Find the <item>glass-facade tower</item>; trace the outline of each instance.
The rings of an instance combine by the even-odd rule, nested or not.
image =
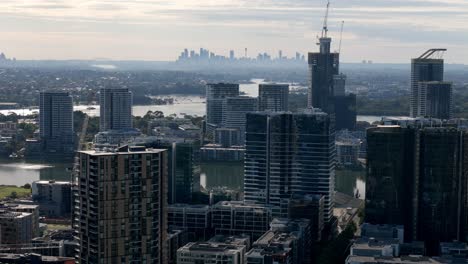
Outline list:
[[[244,190],[245,190],[245,201],[280,207],[282,199],[289,199],[294,195],[320,194],[324,196],[324,215],[325,221],[330,220],[332,216],[335,170],[335,136],[334,127],[328,115],[316,109],[310,109],[300,113],[280,112],[268,112],[248,113],[247,117]]]

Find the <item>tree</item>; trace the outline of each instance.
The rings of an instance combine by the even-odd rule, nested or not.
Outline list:
[[[21,188],[27,189],[31,189],[31,185],[28,183],[27,183]]]
[[[16,192],[15,191],[11,192],[10,197],[10,198],[15,199],[18,197]]]

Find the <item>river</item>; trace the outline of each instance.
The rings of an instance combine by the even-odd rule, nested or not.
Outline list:
[[[25,161],[5,159],[0,159],[0,184],[12,185],[16,185],[20,186],[38,180],[70,180],[70,173],[67,169],[71,168],[72,164],[54,163],[35,161]],[[217,163],[213,164],[202,164],[202,168],[201,185],[208,188],[224,186],[233,189],[243,190],[243,167],[242,163]],[[149,111],[161,111],[166,115],[175,114],[181,116],[187,114],[201,116],[205,115],[205,98],[198,96],[167,95],[160,98],[166,98],[170,97],[175,99],[175,103],[171,105],[159,105],[133,106],[133,116],[143,116]],[[363,195],[365,188],[365,184],[361,176],[354,173],[337,173],[336,184],[336,190],[352,195],[358,191]],[[258,96],[258,85],[264,81],[260,79],[253,79],[250,84],[240,84],[240,90],[243,94],[254,97]],[[73,109],[85,112],[91,116],[99,116],[99,106],[77,105]],[[7,115],[12,112],[21,115],[28,115],[38,111],[38,109],[17,109],[15,110],[2,110],[0,113]],[[371,123],[380,120],[381,116],[358,116],[358,121],[366,121]],[[292,86],[292,89],[298,89],[298,86]]]
[[[174,98],[174,104],[166,105],[137,105],[133,106],[133,116],[144,116],[149,111],[161,111],[167,116],[172,115],[183,116],[186,114],[196,116],[204,116],[206,111],[205,97],[201,96],[185,95],[164,95],[157,98]],[[257,97],[258,95],[258,85],[264,82],[262,79],[252,79],[250,83],[244,84],[240,84],[240,92],[248,96]],[[81,111],[91,116],[99,116],[99,105],[74,105],[74,111]],[[7,115],[13,113],[23,116],[39,112],[38,108],[26,108],[22,109],[0,110],[0,114]],[[382,116],[369,116],[361,115],[357,117],[357,121],[365,121],[371,123],[382,120]],[[299,89],[299,86],[291,85],[291,90]]]
[[[63,163],[49,163],[38,161],[25,161],[6,159],[0,159],[0,185],[12,185],[21,186],[27,183],[31,183],[37,180],[56,180],[69,181],[71,176],[69,168],[71,168],[73,164]],[[201,176],[200,183],[204,188],[225,187],[235,190],[243,190],[243,183],[244,171],[242,162],[235,162],[231,163],[205,163],[201,164]],[[335,189],[340,192],[350,195],[360,194],[360,198],[364,198],[365,192],[364,171],[355,171],[341,170],[336,172]]]

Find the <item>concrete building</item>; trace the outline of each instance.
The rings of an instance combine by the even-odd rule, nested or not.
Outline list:
[[[172,204],[168,206],[168,225],[173,228],[180,229],[187,233],[188,239],[190,241],[206,240],[212,236],[213,232],[211,228],[211,211],[209,205],[200,205],[178,204]]]
[[[198,140],[194,140],[181,138],[161,137],[142,137],[141,140],[137,139],[133,144],[157,149],[166,149],[168,153],[168,204],[188,203],[192,203],[192,194],[199,191],[200,181],[200,144]]]
[[[437,118],[446,120],[451,119],[453,110],[453,94],[452,83],[448,82],[442,82],[434,81],[432,82],[420,82],[418,88],[423,97],[423,98],[419,100],[423,100],[421,108],[421,116],[432,118]]]
[[[60,218],[70,216],[71,212],[72,197],[71,190],[71,182],[65,182],[55,181],[36,181],[32,183],[32,196],[33,200],[39,204],[39,210],[41,215],[52,218]]]
[[[43,152],[50,154],[55,154],[61,157],[74,155],[74,147],[75,137],[73,125],[73,102],[71,97],[68,92],[45,91],[40,93],[39,108],[40,106],[39,118],[40,138],[42,142]]]
[[[72,258],[65,257],[47,256],[43,256],[39,254],[0,254],[0,262],[3,263],[7,263],[30,264],[74,264],[75,260]]]
[[[223,108],[225,98],[231,97],[235,97],[239,96],[239,85],[237,84],[217,83],[219,84],[207,84],[206,93],[206,123],[211,124],[217,126],[221,126],[223,122],[224,111],[224,106]]]
[[[239,96],[237,97],[229,97],[224,100],[223,109],[223,127],[237,129],[240,131],[240,141],[241,145],[244,145],[245,136],[246,118],[246,114],[250,112],[254,112],[258,110],[258,99],[256,98],[244,96]]]
[[[16,212],[6,209],[0,209],[0,244],[5,245],[9,244],[13,246],[11,247],[20,246],[17,244],[22,244],[29,243],[33,237],[33,217],[32,213]]]
[[[448,104],[447,99],[451,105],[451,91],[450,92],[450,99],[445,96],[441,96],[439,101],[439,95],[432,93],[428,98],[427,82],[442,82],[444,79],[444,60],[439,56],[441,52],[447,51],[444,49],[430,49],[419,57],[411,60],[411,91],[410,114],[411,117],[428,117],[428,103],[433,104],[429,108],[434,107],[434,103],[439,102],[441,104]],[[430,111],[429,113],[432,114],[435,112]],[[447,107],[451,110],[451,106]]]
[[[233,146],[237,146],[244,145],[244,142],[241,142],[241,133],[239,129],[231,128],[219,128],[215,130],[215,134],[214,143],[218,145],[221,145],[222,148],[228,148]]]
[[[342,140],[336,142],[337,160],[338,165],[343,166],[355,166],[359,165],[359,155],[361,144],[359,140],[352,141],[350,140]]]
[[[177,252],[177,264],[189,264],[208,263],[231,264],[245,264],[244,257],[246,250],[246,245],[237,245],[225,244],[210,242],[192,242],[179,249]]]
[[[5,210],[8,211],[22,213],[27,213],[31,214],[32,223],[31,230],[31,235],[33,238],[39,236],[40,231],[39,224],[39,214],[40,216],[39,206],[36,204],[20,203],[21,201],[14,202],[16,203],[3,204],[0,208]]]
[[[250,237],[246,235],[230,236],[220,235],[216,235],[214,236],[208,240],[208,242],[215,243],[227,244],[232,245],[242,245],[246,247],[246,250],[249,250],[251,248],[251,244]]]
[[[397,239],[391,240],[380,240],[373,238],[359,238],[361,239],[356,239],[350,249],[350,255],[355,256],[372,256],[393,257],[400,257],[400,244]]]
[[[370,256],[349,256],[346,260],[346,264],[433,264],[452,263],[450,262],[440,261],[436,259],[428,257],[418,256],[412,256],[392,257],[388,257],[382,256],[378,257]]]
[[[440,255],[444,257],[449,256],[462,259],[468,259],[468,244],[460,242],[443,242],[441,243],[440,244]]]
[[[176,264],[177,262],[177,250],[185,245],[189,242],[187,235],[187,233],[183,230],[171,228],[169,228],[168,235],[168,264]]]
[[[328,115],[318,109],[308,109],[297,113],[283,112],[263,112],[251,113],[247,115],[246,149],[245,160],[245,178],[244,183],[245,201],[254,203],[281,207],[281,199],[289,199],[294,196],[309,195],[322,195],[324,199],[324,214],[325,222],[329,222],[332,217],[336,158],[334,126]]]
[[[103,132],[111,130],[128,130],[133,128],[132,114],[132,110],[133,100],[132,93],[126,88],[104,88],[100,90],[99,104],[100,102],[100,131]]]
[[[269,229],[269,225],[272,219],[272,212],[271,207],[262,205],[247,204],[243,202],[231,201],[232,202],[222,201],[212,206],[211,211],[212,216],[211,225],[215,232],[215,234],[232,235],[239,235],[244,234],[250,236],[252,240],[256,240],[265,233]]]
[[[213,144],[207,144],[200,149],[201,161],[209,161],[232,162],[239,162],[244,160],[245,150],[245,146],[240,146],[222,147],[221,145]]]
[[[322,233],[324,230],[324,197],[321,195],[307,195],[303,196],[296,196],[290,199],[285,199],[284,201],[288,212],[284,215],[289,219],[306,219],[309,221],[310,235],[311,241],[320,241],[322,238]]]
[[[9,121],[5,122],[0,122],[0,138],[3,137],[12,137],[16,135],[18,131],[17,123]]]
[[[277,112],[284,111],[288,111],[289,95],[289,85],[285,84],[259,84],[259,90],[258,105],[259,103],[258,111],[272,111]]]
[[[271,229],[254,242],[253,247],[246,255],[246,263],[269,263],[302,264],[310,263],[311,259],[310,250],[311,244],[309,224],[309,221],[305,219],[298,220],[280,219],[274,219],[271,224]]]
[[[399,241],[399,243],[404,243],[404,227],[401,225],[374,225],[367,223],[363,223],[361,226],[361,237],[366,238],[375,238],[379,240],[395,240],[395,239]]]
[[[78,158],[79,170],[77,174],[74,201],[75,205],[73,225],[80,242],[77,257],[78,263],[123,263],[142,262],[163,264],[168,262],[167,245],[167,154],[166,150],[148,149],[141,147],[130,147],[126,146],[112,151],[80,151]]]

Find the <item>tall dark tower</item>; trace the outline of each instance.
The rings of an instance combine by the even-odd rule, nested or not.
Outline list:
[[[452,84],[447,82],[443,82],[444,78],[444,64],[443,55],[446,49],[430,49],[417,58],[411,60],[411,93],[410,116],[413,117],[431,117],[445,119],[450,119],[452,110]]]
[[[319,38],[320,52],[316,53],[308,53],[309,75],[309,82],[308,105],[309,108],[319,108],[327,112],[330,112],[330,100],[334,93],[333,90],[333,76],[339,74],[339,53],[330,53],[331,39],[332,38],[324,37]]]
[[[331,44],[332,40],[328,35],[328,15],[330,2],[328,2],[321,36],[318,45],[321,47],[318,53],[308,53],[309,76],[308,108],[319,108],[328,113],[333,120],[335,120],[337,130],[346,129],[354,129],[356,121],[356,99],[355,95],[345,95],[345,86],[346,76],[339,73],[339,52],[331,52]]]

